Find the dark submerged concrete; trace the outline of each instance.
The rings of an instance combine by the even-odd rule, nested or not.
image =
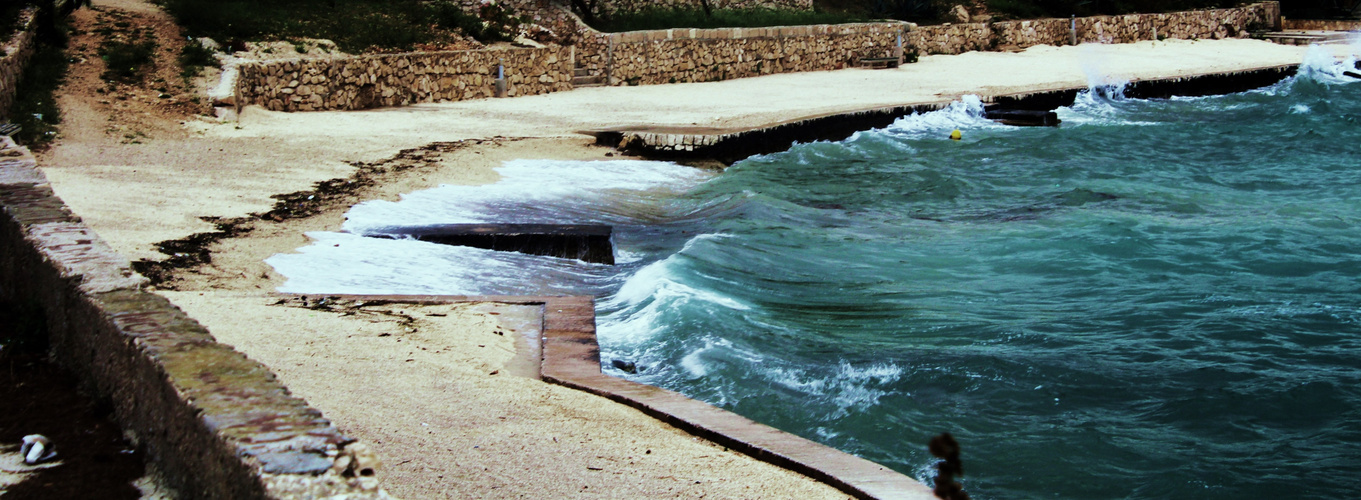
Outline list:
[[[566,258],[611,265],[615,263],[611,238],[612,226],[602,225],[521,224],[443,224],[439,225],[389,227],[363,232],[364,236],[396,239],[411,238],[434,243]]]

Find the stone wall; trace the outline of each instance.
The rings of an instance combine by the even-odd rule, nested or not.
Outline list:
[[[539,21],[576,45],[561,47],[402,54],[322,59],[289,60],[242,65],[237,88],[237,105],[257,104],[273,110],[291,111],[364,108],[491,97],[497,61],[504,61],[511,96],[570,90],[574,68],[613,85],[631,85],[713,81],[781,73],[842,69],[868,57],[894,57],[905,51],[926,54],[954,54],[977,50],[1020,49],[1036,45],[1070,45],[1070,18],[922,26],[899,22],[757,28],[681,29],[611,33],[596,32],[559,6],[539,12]],[[1265,2],[1237,8],[1156,14],[1076,18],[1078,43],[1127,43],[1158,38],[1209,39],[1248,36],[1248,28],[1279,24],[1279,3]]]
[[[214,339],[206,329],[163,297],[143,290],[146,280],[132,270],[128,260],[111,249],[56,196],[29,151],[0,136],[0,299],[42,310],[54,359],[78,377],[84,390],[111,404],[113,417],[145,450],[181,498],[223,499],[296,498],[342,498],[376,500],[389,498],[372,478],[345,477],[336,468],[337,459],[357,448],[316,410],[292,395],[266,367]],[[56,444],[59,449],[80,443]]]
[[[453,101],[494,96],[498,64],[503,65],[508,85],[508,96],[532,95],[571,89],[572,65],[572,47],[549,47],[540,49],[476,50],[287,60],[242,64],[239,68],[236,93],[238,106],[256,104],[275,111],[348,110],[419,103]]]
[[[35,31],[35,11],[31,8],[20,13],[20,29],[3,45],[3,55],[0,55],[0,120],[5,120],[9,118],[8,113],[15,100],[17,92],[17,85],[22,76],[23,70],[36,49]]]
[[[1118,16],[1100,16],[1077,18],[1075,22],[1078,43],[1127,43],[1158,38],[1187,39],[1213,39],[1247,37],[1250,28],[1276,26],[1279,22],[1279,2],[1262,2],[1235,8],[1153,14],[1137,14]],[[915,27],[907,34],[908,45],[922,54],[957,54],[969,51],[1005,48],[1023,49],[1034,45],[1071,45],[1070,27],[1074,20],[1060,18],[986,23],[964,23]]]
[[[899,37],[909,24],[897,22],[759,28],[679,29],[617,33],[589,33],[579,41],[578,67],[586,68],[593,75],[607,76],[610,85],[675,83],[714,81],[781,73],[840,69],[853,65],[862,57],[894,57]]]
[[[679,8],[686,9],[698,9],[702,7],[697,0],[597,0],[597,14],[606,14],[616,12],[629,12],[656,8],[665,9]],[[714,9],[759,9],[810,10],[814,7],[812,0],[709,0],[709,6]]]
[[[1288,30],[1305,30],[1336,31],[1361,31],[1361,21],[1355,20],[1313,20],[1283,19],[1281,29]]]

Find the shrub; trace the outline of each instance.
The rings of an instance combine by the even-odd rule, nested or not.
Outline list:
[[[214,51],[204,47],[198,43],[190,42],[185,45],[178,57],[177,61],[181,68],[181,76],[186,79],[198,76],[204,67],[219,67],[220,65],[214,55]]]
[[[408,50],[416,45],[447,40],[452,31],[460,31],[482,41],[510,40],[522,20],[498,5],[483,6],[481,17],[463,12],[457,4],[448,1],[398,0],[156,0],[194,36],[207,36],[226,43],[237,41],[265,41],[310,38],[330,39],[346,52],[357,53],[372,50]]]
[[[100,48],[98,52],[106,66],[106,71],[100,76],[104,79],[131,83],[140,81],[143,77],[142,70],[145,66],[151,63],[156,46],[153,40],[146,40],[138,42],[106,41]]]
[[[64,82],[68,67],[68,60],[65,53],[66,39],[64,27],[58,27],[57,32],[39,38],[44,41],[39,44],[16,87],[16,99],[9,112],[10,120],[22,128],[14,137],[15,141],[33,148],[40,148],[55,137],[57,125],[62,122],[62,115],[54,94],[56,88]]]

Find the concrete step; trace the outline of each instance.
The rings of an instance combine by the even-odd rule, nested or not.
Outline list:
[[[1361,35],[1361,33],[1341,31],[1285,31],[1281,32],[1269,32],[1262,35],[1264,39],[1283,45],[1306,45],[1315,44],[1348,43],[1356,37]]]
[[[603,77],[597,76],[577,76],[572,79],[573,87],[577,88],[590,87],[596,87],[605,85]]]
[[[589,69],[579,67],[574,69],[574,77],[586,77],[591,75]]]

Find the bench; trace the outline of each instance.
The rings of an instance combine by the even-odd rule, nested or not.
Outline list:
[[[900,59],[896,57],[881,57],[877,58],[861,58],[859,61],[859,66],[863,68],[880,69],[897,68],[900,64]]]

